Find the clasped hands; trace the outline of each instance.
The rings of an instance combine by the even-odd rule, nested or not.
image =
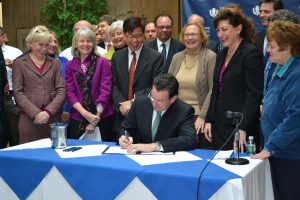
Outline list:
[[[120,145],[123,149],[127,149],[127,152],[130,154],[136,154],[138,152],[152,152],[156,150],[156,146],[155,143],[145,144],[139,143],[141,144],[133,144],[133,138],[131,137],[126,138],[123,134],[119,139],[119,143]]]
[[[86,111],[83,116],[89,123],[87,127],[86,128],[86,132],[89,133],[93,133],[97,125],[100,120],[100,117],[91,113],[91,112]]]
[[[34,119],[34,123],[37,124],[44,124],[48,122],[50,116],[49,115],[46,111],[43,111],[39,112],[39,113],[35,115]]]

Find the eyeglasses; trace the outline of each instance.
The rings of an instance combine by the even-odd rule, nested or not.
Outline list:
[[[168,30],[172,29],[172,26],[170,25],[166,25],[168,26],[156,26],[159,30],[163,30],[164,29]]]
[[[133,38],[138,39],[139,39],[143,38],[143,34],[135,34],[137,35],[130,34],[126,34],[126,38],[127,37],[130,39],[135,39]]]
[[[185,38],[189,38],[190,37],[195,38],[199,35],[201,34],[199,33],[185,33],[184,36]]]
[[[152,102],[155,102],[159,104],[160,107],[161,105],[161,107],[166,105],[167,104],[167,100],[159,100],[155,99],[152,95],[152,93],[151,91],[148,95],[148,96]]]

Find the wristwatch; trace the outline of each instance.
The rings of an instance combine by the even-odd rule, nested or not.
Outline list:
[[[161,144],[159,143],[161,142],[156,141],[158,142],[155,142],[156,147],[155,150],[156,151],[163,151],[163,148]]]

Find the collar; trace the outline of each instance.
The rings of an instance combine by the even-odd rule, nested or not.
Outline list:
[[[140,53],[143,46],[143,43],[139,49],[135,51],[137,58],[138,58]],[[132,54],[132,51],[128,46],[128,53],[131,57]]]
[[[292,55],[286,62],[284,65],[277,64],[274,72],[272,77],[274,78],[275,76],[279,76],[277,77],[282,78],[291,65],[295,58]]]
[[[170,46],[171,38],[171,37],[166,41],[164,42],[160,41],[157,37],[157,45],[159,49],[161,46],[161,44],[165,43],[166,47],[166,48]]]

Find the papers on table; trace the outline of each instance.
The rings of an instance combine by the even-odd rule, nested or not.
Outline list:
[[[217,159],[225,159],[230,158],[233,152],[233,150],[228,150],[226,151],[219,151],[214,158],[214,160]]]
[[[124,154],[124,155],[128,154],[127,151],[127,149],[124,149],[119,146],[112,146],[108,147],[108,148],[104,150],[103,154]],[[142,153],[138,153],[138,155],[172,155],[176,153],[174,152],[166,152],[168,153],[160,152],[140,152]]]
[[[83,146],[69,146],[66,148],[75,147],[81,147],[81,149],[74,151],[62,151],[65,149],[55,149],[55,150],[61,158],[68,158],[85,157],[94,156],[98,156],[102,155],[102,152],[109,146],[105,145],[87,145]]]
[[[127,157],[128,157],[136,162],[141,165],[149,165],[160,164],[177,162],[194,161],[198,160],[202,160],[202,159],[194,155],[184,151],[179,151],[174,154],[162,155],[142,155],[144,154],[136,155],[127,155]]]

